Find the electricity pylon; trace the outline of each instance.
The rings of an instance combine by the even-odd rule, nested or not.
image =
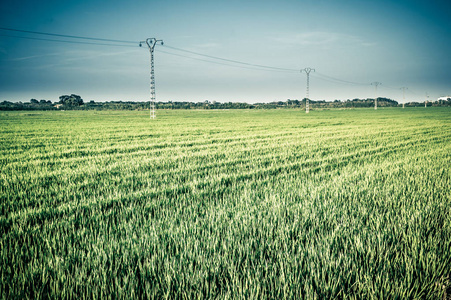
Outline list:
[[[315,69],[309,68],[305,68],[302,70],[300,70],[301,73],[304,72],[307,74],[307,80],[306,97],[306,113],[309,113],[309,75],[311,71],[315,72]]]
[[[154,62],[154,54],[153,56],[155,46],[159,41],[163,46],[163,40],[157,40],[154,38],[147,38],[145,42],[149,48],[150,54],[151,69],[150,70],[150,90],[151,94],[150,109],[150,119],[155,119],[156,117],[156,108],[155,103],[156,99],[155,86]],[[141,43],[140,41],[140,48],[144,42],[143,40]]]
[[[377,87],[383,83],[378,82],[374,82],[370,84],[375,86],[375,104],[374,109],[377,110]]]
[[[406,87],[401,87],[402,88],[399,88],[403,90],[403,103],[402,106],[404,110],[405,107],[405,90],[409,89]]]

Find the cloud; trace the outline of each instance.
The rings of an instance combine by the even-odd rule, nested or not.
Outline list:
[[[66,53],[66,57],[64,60],[66,63],[69,62],[84,60],[97,59],[101,57],[120,56],[125,55],[127,56],[133,53],[136,53],[141,50],[130,50],[126,51],[112,52],[105,51],[99,52],[101,51],[74,51]]]
[[[220,46],[218,43],[210,42],[209,43],[205,43],[197,45],[198,48],[204,48],[202,49],[209,48],[216,48]]]
[[[34,74],[43,80],[45,79],[49,82],[53,82],[55,77],[66,78],[70,77],[91,78],[90,76],[98,76],[93,79],[115,76],[125,76],[130,77],[148,70],[148,53],[142,49],[135,49],[114,51],[110,52],[109,49],[73,50],[63,51],[56,53],[50,53],[38,55],[20,56],[8,58],[4,65],[8,65],[17,73]]]
[[[129,51],[111,52],[89,51],[68,51],[56,53],[50,53],[20,57],[11,58],[7,60],[13,62],[30,60],[39,59],[46,57],[57,57],[52,59],[56,64],[50,64],[51,66],[65,64],[71,62],[84,60],[88,60],[97,59],[101,57],[128,55],[135,52],[136,54],[137,50],[131,50]]]
[[[314,32],[293,33],[289,33],[279,34],[272,38],[273,42],[301,47],[319,47],[325,49],[330,49],[338,47],[349,46],[355,46],[368,47],[373,46],[376,44],[357,36],[346,34],[333,32],[319,31],[312,31]]]
[[[18,57],[9,59],[8,61],[21,61],[33,59],[46,57],[53,56],[57,56],[63,54],[61,53],[46,53],[48,54],[36,55],[22,57]]]

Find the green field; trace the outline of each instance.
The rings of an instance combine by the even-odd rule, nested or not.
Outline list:
[[[451,108],[394,108],[376,110],[368,109],[311,111],[308,115],[298,110],[158,111],[156,120],[149,120],[148,111],[98,111],[0,112],[0,208],[0,278],[1,299],[28,298],[153,298],[314,299],[441,299],[451,291]]]

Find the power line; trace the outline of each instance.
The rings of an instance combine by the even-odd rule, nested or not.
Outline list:
[[[275,70],[269,69],[265,69],[254,67],[238,65],[234,64],[230,64],[222,62],[215,61],[198,58],[179,54],[169,52],[156,49],[157,52],[166,54],[174,56],[186,58],[190,59],[209,63],[226,66],[251,70],[254,70],[271,72],[292,73],[291,71]]]
[[[119,40],[111,39],[97,38],[91,37],[87,37],[71,35],[67,35],[50,33],[43,32],[31,31],[16,29],[0,27],[0,30],[11,31],[18,32],[35,34],[42,35],[52,36],[69,38],[80,39],[91,40],[107,42],[124,43],[137,44],[140,42],[134,41]]]
[[[128,47],[136,47],[128,44],[140,45],[138,41],[121,40],[71,35],[60,34],[44,32],[23,30],[3,27],[0,27],[0,30],[31,34],[57,37],[69,39],[79,39],[77,40],[69,40],[51,39],[23,36],[0,34],[2,36],[16,38],[54,42],[77,44],[98,45],[105,46]],[[186,56],[169,52],[159,51],[166,54],[183,57],[204,62],[248,69],[283,72],[291,73],[292,72],[299,72],[299,69],[286,68],[264,65],[251,63],[215,56],[179,48],[166,45],[163,46],[166,48],[202,57],[208,58],[213,60],[207,60],[195,57]],[[338,83],[365,86],[370,84],[345,80],[326,75],[318,72],[317,71],[315,77],[328,81]],[[377,88],[380,83],[372,83],[375,87],[377,94]],[[385,86],[390,89],[399,89],[389,86]],[[377,109],[377,98],[375,101],[375,109]],[[89,40],[90,42],[79,40]]]
[[[234,63],[234,64],[230,64],[207,60],[202,59],[158,50],[156,51],[172,55],[205,62],[228,66],[254,70],[259,70],[283,72],[293,72],[298,70],[292,69],[280,68],[248,63],[218,57],[199,53],[187,50],[169,46],[165,46],[168,48],[200,56],[202,56],[218,60]],[[0,34],[0,36],[15,38],[53,42],[76,44],[97,45],[105,46],[128,47],[133,47],[135,46],[117,44],[75,41],[42,38],[23,36]],[[115,40],[100,38],[86,37],[70,35],[66,35],[42,32],[6,28],[0,27],[0,30],[6,30],[10,31],[27,33],[61,37],[70,38],[85,39],[97,41],[105,41],[125,43],[129,43],[140,44],[138,42],[119,40]],[[249,67],[240,66],[235,64],[247,65]]]
[[[260,70],[264,69],[268,71],[291,72],[296,72],[299,70],[268,66],[256,64],[248,63],[230,59],[223,58],[204,54],[179,48],[169,46],[165,45],[166,47],[174,50],[188,53],[213,59],[254,67],[255,70]],[[105,41],[119,43],[127,43],[140,44],[136,41],[116,40],[100,38],[78,36],[72,35],[67,35],[33,31],[24,30],[0,27],[0,30],[2,30],[18,32],[35,34],[68,38],[83,39],[98,41]],[[70,43],[75,44],[101,45],[106,46],[133,47],[129,45],[112,44],[98,43],[77,41],[73,41],[50,39],[31,37],[11,35],[0,35],[1,36],[16,38],[54,42]],[[211,63],[220,64],[220,63],[212,61],[204,60],[198,58],[185,56],[167,52],[159,51],[168,54],[192,59]],[[221,64],[228,66],[235,66],[230,64]]]
[[[72,41],[63,40],[49,39],[41,38],[27,37],[10,35],[0,34],[0,36],[14,38],[26,39],[53,42],[57,42],[75,44],[95,45],[107,46],[126,47],[131,47],[136,48],[136,46],[126,45],[116,44],[98,43],[92,42]]]
[[[410,88],[409,91],[416,95],[419,95],[420,93]]]
[[[315,73],[321,77],[327,78],[327,79],[335,81],[339,83],[344,83],[349,84],[366,86],[370,84],[369,83],[365,83],[349,81],[340,79],[323,74],[319,72],[317,72]]]
[[[395,87],[384,85],[384,87],[390,89],[394,90],[398,90],[401,88]]]
[[[229,59],[219,57],[200,53],[188,50],[178,48],[170,46],[165,45],[163,46],[174,50],[188,53],[213,59],[215,59],[219,60],[233,63],[238,64],[256,67],[270,69],[277,70],[294,72],[298,72],[300,70],[296,69],[283,68],[277,67],[269,66],[250,63]]]
[[[208,58],[241,65],[263,69],[268,70],[275,70],[285,72],[298,72],[299,69],[284,68],[251,63],[209,55],[197,52],[179,48],[166,45],[163,46],[170,49]],[[138,44],[140,43],[138,41],[120,40],[101,38],[59,34],[44,32],[33,31],[1,27],[0,30],[34,34],[68,38],[77,39],[82,39],[96,41],[117,43]],[[5,36],[26,39],[66,43],[99,45],[108,46],[133,47],[128,45],[113,44],[93,43],[86,42],[49,39],[7,35],[2,35]],[[362,83],[349,81],[336,78],[324,74],[316,73],[321,77],[341,83],[360,85],[369,85],[366,83]],[[219,64],[212,61],[202,60],[192,57],[186,57],[188,58],[195,59],[206,62],[214,63]]]

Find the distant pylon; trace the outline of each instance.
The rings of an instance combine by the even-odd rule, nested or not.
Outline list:
[[[315,69],[309,68],[305,68],[299,71],[302,72],[300,73],[305,72],[307,75],[307,79],[306,96],[306,113],[309,113],[309,75],[311,71],[315,72]]]
[[[159,41],[163,46],[163,40],[157,40],[154,38],[147,38],[145,42],[149,48],[150,54],[151,69],[150,72],[150,90],[151,94],[150,107],[150,118],[155,120],[156,116],[156,107],[155,100],[156,102],[155,83],[154,62],[154,54],[153,56],[155,46]],[[140,41],[140,45],[141,47],[144,42],[143,40],[141,43]]]
[[[402,88],[399,88],[403,90],[403,100],[402,107],[405,108],[405,90],[409,89],[406,87],[401,87]]]
[[[375,104],[374,109],[377,110],[377,87],[383,83],[378,82],[374,82],[370,84],[375,86],[375,102],[374,102]]]

